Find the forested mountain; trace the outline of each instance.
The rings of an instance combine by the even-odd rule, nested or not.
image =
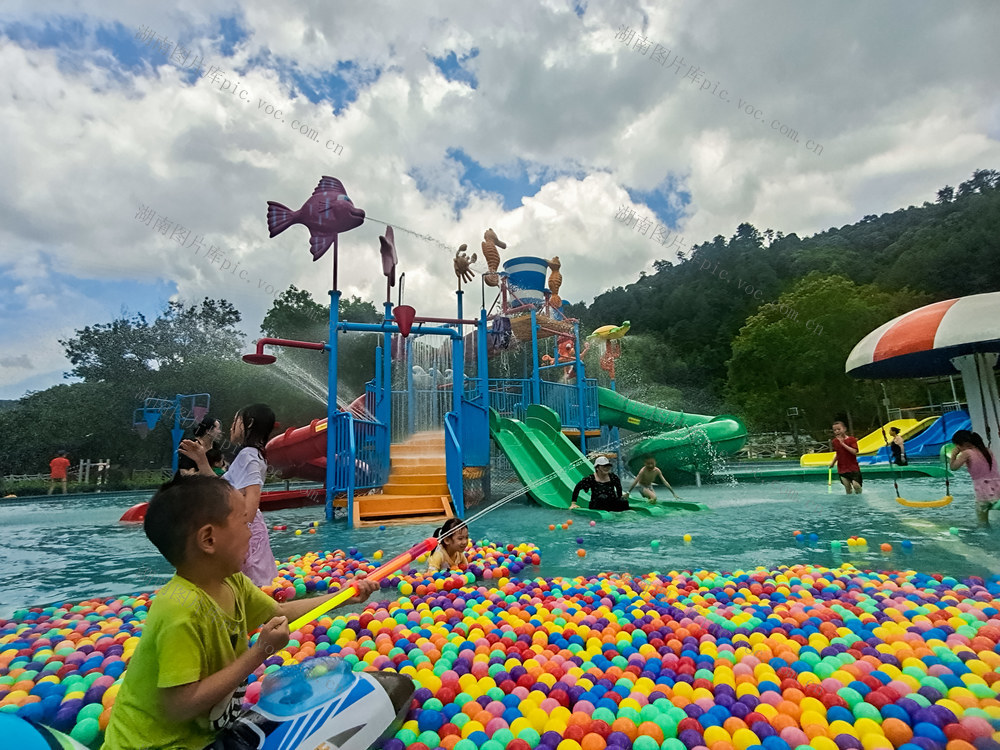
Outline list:
[[[653,337],[672,360],[669,367],[673,382],[689,399],[719,408],[741,409],[750,405],[733,382],[729,371],[734,342],[747,324],[769,325],[781,320],[796,322],[783,314],[768,322],[753,317],[770,305],[778,305],[808,277],[815,289],[817,277],[841,277],[841,293],[852,294],[850,283],[868,290],[860,295],[876,306],[863,325],[855,333],[854,343],[878,324],[923,303],[1000,289],[1000,171],[978,169],[968,181],[939,190],[935,201],[877,216],[868,214],[855,224],[830,229],[807,238],[741,224],[731,238],[720,236],[693,247],[689,255],[674,263],[664,260],[655,262],[653,274],[642,273],[635,283],[603,292],[589,306],[573,305],[567,312],[582,318],[582,330],[630,319],[632,335]],[[816,324],[829,335],[831,323],[843,334],[845,321],[837,319],[835,297],[812,311],[814,327],[805,329],[811,317],[798,320],[798,330],[818,357],[837,355],[841,374],[849,347],[840,342],[832,353],[828,335],[812,333]],[[878,290],[894,293],[879,297]]]

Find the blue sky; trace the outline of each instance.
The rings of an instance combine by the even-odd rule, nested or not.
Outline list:
[[[689,245],[732,234],[742,221],[802,236],[930,199],[943,184],[957,184],[978,168],[1000,167],[999,109],[981,93],[993,86],[989,7],[915,7],[903,0],[837,8],[763,4],[752,7],[566,2],[533,6],[442,4],[438,6],[276,4],[259,0],[204,0],[193,7],[140,6],[120,0],[54,13],[44,0],[0,8],[0,63],[4,68],[0,150],[0,267],[8,284],[0,309],[0,396],[13,398],[70,368],[57,339],[130,311],[153,319],[173,294],[185,300],[224,296],[240,310],[251,339],[273,299],[253,279],[281,289],[292,283],[325,302],[330,279],[329,257],[317,264],[308,255],[307,229],[296,225],[271,240],[266,229],[266,200],[301,207],[323,174],[341,177],[356,205],[394,226],[407,299],[429,314],[450,314],[455,283],[451,262],[458,244],[478,250],[485,227],[493,227],[509,247],[503,255],[561,256],[564,299],[588,301],[608,287],[628,284],[671,252],[613,218],[623,204],[681,234]],[[132,219],[135,195],[199,232],[252,272],[253,280],[233,280]],[[342,292],[378,300],[385,291],[376,261],[382,224],[372,221],[340,238]],[[623,23],[668,46],[737,98],[753,101],[766,120],[749,115],[661,66],[617,37]],[[244,101],[135,37],[143,24],[239,80],[250,96]],[[801,145],[782,138],[766,126],[773,117],[802,133]],[[262,98],[284,112],[276,119],[255,105]],[[292,128],[304,122],[323,136],[314,140]],[[822,156],[805,149],[809,139],[823,145]]]

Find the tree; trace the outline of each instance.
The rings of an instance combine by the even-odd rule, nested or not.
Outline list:
[[[805,409],[807,425],[815,431],[822,430],[831,419],[843,413],[866,426],[879,418],[878,405],[881,393],[875,393],[873,382],[855,380],[844,373],[844,364],[853,347],[867,334],[890,319],[929,302],[930,296],[907,289],[888,291],[873,285],[860,286],[845,277],[811,273],[774,302],[763,305],[746,323],[732,343],[732,356],[729,361],[726,394],[739,405],[742,414],[758,429],[784,429],[786,408],[794,406]]]
[[[947,185],[939,190],[938,189],[936,203],[951,203],[954,199],[955,191],[953,187],[949,185]]]
[[[318,342],[329,340],[329,309],[315,301],[307,291],[298,289],[293,285],[278,296],[262,321],[261,330],[266,336]],[[375,373],[375,350],[382,338],[377,334],[339,332],[338,337],[338,385],[343,388],[342,398],[352,400],[364,391],[365,383],[372,379]],[[328,368],[328,357],[320,352],[285,348],[276,354],[278,367],[289,372],[287,376],[301,388],[317,395],[317,390],[325,394]],[[383,319],[371,302],[354,296],[340,299],[339,321],[377,324]]]
[[[73,368],[65,375],[95,382],[136,382],[150,373],[180,366],[192,357],[207,356],[226,358],[236,358],[243,347],[244,334],[235,326],[241,321],[241,314],[227,301],[206,299],[201,304],[188,306],[181,302],[172,301],[150,326],[141,314],[78,329],[74,337],[60,341]]]

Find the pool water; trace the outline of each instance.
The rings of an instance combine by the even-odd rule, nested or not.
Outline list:
[[[847,562],[866,569],[900,569],[957,576],[988,576],[1000,571],[1000,516],[993,529],[976,529],[971,481],[963,474],[952,480],[953,504],[939,509],[909,509],[896,503],[891,480],[868,481],[863,496],[848,496],[836,486],[830,494],[825,483],[777,482],[680,488],[681,498],[706,504],[710,511],[674,513],[654,520],[632,514],[593,526],[578,517],[566,531],[557,526],[572,516],[535,505],[523,497],[495,509],[471,525],[470,538],[504,542],[533,541],[541,549],[542,565],[524,570],[526,576],[575,576],[607,571],[638,573],[677,570],[743,570],[762,565],[810,564],[833,567]],[[0,502],[0,618],[8,618],[18,607],[154,590],[168,579],[173,571],[145,537],[140,526],[118,524],[118,518],[132,504],[149,498],[148,493],[17,499]],[[288,524],[288,531],[271,531],[272,548],[278,560],[307,551],[355,547],[368,559],[379,548],[389,557],[432,533],[432,525],[346,530],[343,521],[326,522],[320,506],[266,513],[268,525]],[[945,494],[941,479],[905,479],[899,488],[909,500],[930,500]],[[831,550],[831,540],[845,540],[850,536],[865,536],[869,545]],[[307,529],[313,520],[322,520],[316,534],[294,535],[294,529]],[[817,541],[798,542],[792,534],[797,530],[818,535]],[[878,546],[885,541],[894,547],[884,554]],[[912,540],[912,551],[901,548],[903,540]]]

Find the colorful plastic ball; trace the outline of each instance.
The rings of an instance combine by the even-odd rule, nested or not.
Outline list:
[[[380,531],[382,531],[386,530],[386,526],[385,525],[381,525],[378,527]]]
[[[683,541],[686,542],[691,542],[692,540],[692,535],[690,534],[684,534],[683,537]]]
[[[880,550],[883,552],[891,552],[892,550],[892,545],[889,543],[885,543],[885,542],[880,544]]]
[[[577,550],[577,553],[578,557],[582,558],[586,556],[586,550],[582,548],[581,548]]]
[[[554,531],[556,527],[554,524],[550,524],[548,528],[549,528],[550,531]]]
[[[592,520],[590,522],[590,526],[596,526],[596,521]]]
[[[578,537],[576,540],[576,543],[579,544],[583,544],[584,542],[583,538],[582,537]]]
[[[817,533],[810,533],[809,536],[809,540],[813,542],[814,542],[818,541],[819,537]]]
[[[317,529],[315,528],[311,528],[308,530],[310,534],[315,534],[317,533]]]
[[[901,542],[901,546],[905,549],[912,549],[914,543],[910,540],[905,540]]]
[[[841,542],[838,540],[832,540],[831,543],[831,549],[838,550],[839,550],[841,546]]]
[[[296,531],[295,529],[295,535],[298,536],[302,535],[302,531],[301,529],[297,529]]]
[[[655,550],[659,548],[660,544],[660,540],[656,539],[652,540],[651,539],[650,545],[653,550]]]
[[[960,532],[958,528],[953,526],[949,528],[949,533],[952,535],[958,535]]]
[[[383,551],[381,550],[377,550],[373,553],[372,558],[374,560],[381,560],[383,556]]]

